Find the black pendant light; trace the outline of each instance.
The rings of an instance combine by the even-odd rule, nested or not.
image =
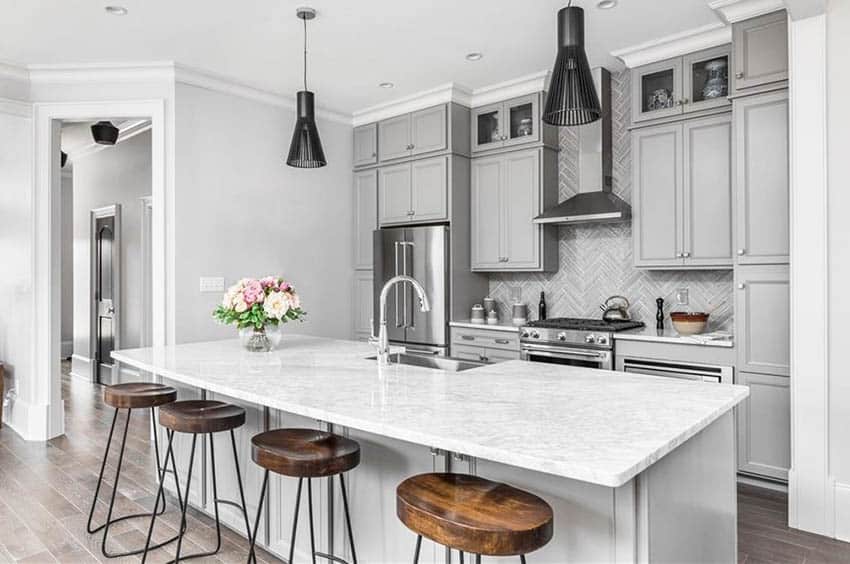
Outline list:
[[[574,126],[592,122],[601,118],[601,107],[592,77],[584,46],[584,10],[579,7],[572,7],[571,4],[558,11],[558,52],[551,78],[542,118],[545,123],[558,126]]]
[[[63,151],[60,150],[60,168],[64,168],[67,162],[68,156],[68,154]]]
[[[327,165],[315,120],[315,113],[314,94],[307,89],[307,37],[306,22],[316,17],[315,9],[303,7],[297,9],[296,16],[304,22],[304,90],[297,92],[297,119],[290,146],[287,162],[289,166],[300,168],[318,168]]]
[[[119,135],[119,129],[110,122],[108,121],[100,121],[91,126],[92,137],[97,144],[106,145],[115,145]]]

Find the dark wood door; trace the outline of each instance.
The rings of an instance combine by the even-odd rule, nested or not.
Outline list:
[[[111,355],[115,342],[115,283],[117,279],[115,270],[118,266],[117,253],[115,242],[115,216],[97,218],[95,233],[95,282],[96,318],[96,369],[98,383],[112,384],[112,362]]]

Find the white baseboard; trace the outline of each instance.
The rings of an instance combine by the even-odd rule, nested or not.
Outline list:
[[[72,356],[73,354],[73,340],[62,340],[60,347],[60,359],[63,360]]]
[[[61,409],[54,414],[50,404],[31,404],[16,397],[4,411],[4,422],[26,441],[45,441],[64,434],[64,399],[61,403]]]
[[[71,367],[70,374],[74,377],[78,378],[87,382],[93,382],[94,372],[94,360],[77,354],[72,354],[71,359]]]
[[[788,486],[784,484],[773,481],[761,479],[749,476],[742,475],[738,474],[737,479],[738,483],[744,484],[780,492],[788,493]]]
[[[834,484],[835,536],[837,539],[850,542],[850,483],[843,483],[837,482]]]

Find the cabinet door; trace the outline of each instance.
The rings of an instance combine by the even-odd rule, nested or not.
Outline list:
[[[411,136],[412,154],[415,155],[447,149],[447,123],[446,104],[411,113]]]
[[[373,282],[373,275],[371,271],[357,271],[355,274],[353,294],[353,321],[355,338],[367,338],[372,334],[374,321],[373,305],[374,301]]]
[[[681,219],[683,207],[682,127],[679,123],[632,131],[633,180],[633,233],[635,265],[639,267],[679,267],[683,265],[682,250],[683,245]]]
[[[632,118],[633,122],[672,116],[682,114],[682,108],[682,58],[677,58],[647,65],[632,70]]]
[[[787,480],[790,463],[790,394],[789,377],[739,372],[736,377],[736,384],[749,386],[750,396],[737,407],[738,457],[739,471],[777,479]]]
[[[371,269],[373,265],[373,232],[377,227],[377,197],[378,173],[375,169],[354,173],[355,209],[355,234],[354,265],[355,269]]]
[[[735,89],[740,90],[788,79],[788,40],[787,17],[784,10],[732,24],[733,25],[733,43],[734,49]]]
[[[400,116],[381,121],[378,125],[378,148],[379,160],[382,162],[389,160],[406,157],[410,155],[411,134],[411,126],[410,113]]]
[[[683,125],[684,153],[684,183],[683,187],[684,203],[684,241],[683,252],[685,266],[731,266],[733,261],[732,250],[732,188],[731,141],[732,133],[731,116],[726,114],[709,118],[686,121]]]
[[[503,146],[504,127],[503,123],[504,119],[503,112],[504,107],[503,103],[493,104],[472,109],[472,130],[471,134],[472,144],[472,151],[476,152]]]
[[[378,199],[379,221],[380,225],[409,222],[413,214],[411,207],[411,166],[408,162],[400,165],[379,168],[378,193]]]
[[[431,221],[446,220],[448,216],[447,194],[448,188],[448,157],[437,157],[437,158],[415,161],[411,163],[411,209],[414,213],[412,219],[418,221]]]
[[[373,123],[354,128],[354,132],[353,145],[354,149],[353,164],[355,167],[373,164],[377,163],[377,124]]]
[[[504,142],[505,146],[534,142],[540,139],[539,99],[537,93],[506,101],[504,105],[505,130],[503,134],[505,138]]]
[[[736,280],[737,288],[735,321],[736,325],[736,344],[738,359],[737,365],[739,370],[785,376],[790,375],[790,312],[789,267],[784,265],[758,265],[754,266],[741,266],[736,269]]]
[[[489,270],[498,269],[501,265],[502,250],[500,246],[500,227],[502,220],[501,186],[502,182],[502,156],[475,158],[471,164],[471,266],[473,270]]]
[[[731,45],[725,45],[716,48],[705,50],[683,57],[683,103],[684,113],[698,111],[721,106],[727,106],[731,104],[728,98],[729,90],[729,72],[731,53]]]
[[[736,99],[733,105],[735,129],[735,187],[737,202],[737,227],[736,231],[737,263],[745,264],[789,263],[789,237],[788,94],[783,91]]]
[[[502,202],[503,226],[501,230],[502,246],[505,250],[503,259],[504,267],[509,270],[538,269],[541,265],[541,226],[532,221],[541,212],[540,197],[540,150],[534,149],[504,154],[503,197]]]

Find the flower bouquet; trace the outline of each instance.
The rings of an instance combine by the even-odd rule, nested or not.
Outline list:
[[[269,352],[278,345],[281,337],[279,326],[290,321],[302,320],[306,313],[301,307],[300,299],[291,284],[279,277],[269,276],[261,279],[244,278],[232,286],[225,292],[222,302],[213,312],[213,317],[223,324],[235,324],[239,331],[240,340],[246,349],[253,352]]]

